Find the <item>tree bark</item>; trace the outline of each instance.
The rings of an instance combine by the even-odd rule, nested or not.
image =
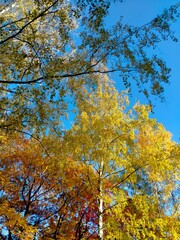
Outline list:
[[[99,178],[99,187],[98,185],[99,190],[99,194],[98,205],[99,203],[98,210],[98,238],[99,240],[103,240],[103,190],[102,181],[103,171],[104,165],[104,161],[101,161],[100,165]]]

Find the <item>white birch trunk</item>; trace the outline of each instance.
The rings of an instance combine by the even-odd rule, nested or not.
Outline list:
[[[102,180],[103,172],[104,164],[103,160],[100,164],[99,179],[99,194],[98,205],[99,203],[98,210],[98,238],[99,240],[103,240],[103,191]]]

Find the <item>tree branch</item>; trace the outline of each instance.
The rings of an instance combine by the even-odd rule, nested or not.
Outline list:
[[[67,72],[67,74],[51,76],[44,76],[28,81],[2,81],[1,79],[0,83],[9,84],[30,84],[37,83],[46,79],[55,78],[64,78],[75,77],[83,75],[93,74],[100,73],[104,74],[109,73],[118,72],[122,70],[122,69],[125,70],[125,68],[120,69],[118,68],[119,69],[103,70],[105,71],[99,70],[85,71],[77,73],[68,74]],[[132,69],[126,69],[126,71],[131,72],[131,71],[135,71],[136,69],[134,68],[130,68]]]
[[[51,8],[59,1],[57,0],[53,3],[53,4],[40,13],[40,14],[35,17],[30,21],[23,26],[19,31],[12,35],[1,41],[0,40],[0,45],[3,44],[13,38],[20,34],[24,29],[40,17],[44,15],[44,13],[45,13]]]
[[[127,179],[136,172],[140,170],[142,168],[148,165],[149,164],[145,164],[147,165],[141,166],[140,167],[135,169],[134,171],[130,173],[123,179],[117,183],[112,187],[112,189],[119,186],[119,185]]]
[[[15,21],[10,22],[1,26],[0,29],[1,29],[8,26],[12,24],[14,24],[21,21],[27,19],[25,17],[20,19],[19,19]]]

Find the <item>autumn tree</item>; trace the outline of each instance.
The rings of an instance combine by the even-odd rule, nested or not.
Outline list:
[[[175,41],[177,40],[170,28],[172,22],[176,21],[178,16],[177,9],[179,5],[175,5],[147,23],[140,27],[132,26],[123,23],[121,18],[110,30],[106,27],[105,20],[110,8],[112,1],[107,0],[95,1],[86,1],[78,0],[74,1],[56,0],[17,0],[13,1],[7,0],[1,1],[0,18],[1,73],[0,84],[1,97],[0,99],[1,129],[8,131],[25,131],[31,134],[36,135],[43,131],[47,133],[47,128],[57,130],[61,119],[67,112],[69,96],[72,93],[77,93],[77,89],[85,85],[89,86],[97,85],[97,73],[119,72],[120,77],[119,81],[123,81],[126,87],[130,88],[131,79],[136,82],[140,91],[141,91],[149,98],[149,94],[160,95],[163,90],[163,84],[168,82],[169,74],[170,70],[162,59],[155,55],[151,56],[147,53],[147,48],[156,48],[159,42],[171,38]],[[105,64],[108,68],[103,68]]]
[[[99,194],[94,196],[98,206],[97,218],[98,216],[98,239],[159,239],[163,238],[170,239],[178,239],[178,224],[175,205],[173,205],[173,193],[175,194],[177,186],[177,176],[179,156],[179,147],[171,139],[170,133],[165,130],[161,124],[148,117],[149,107],[144,105],[136,104],[132,110],[127,110],[127,98],[123,93],[119,94],[114,87],[112,82],[108,78],[104,78],[103,81],[99,81],[98,87],[93,91],[83,90],[81,96],[78,96],[78,114],[74,124],[70,130],[64,135],[64,149],[71,154],[74,161],[84,163],[92,167],[96,173],[94,177],[89,176],[89,185]]]
[[[179,146],[171,140],[171,136],[159,123],[148,117],[149,107],[138,104],[135,105],[133,110],[127,108],[128,99],[125,93],[118,93],[109,79],[105,76],[96,89],[81,89],[76,97],[77,107],[77,116],[71,129],[67,131],[58,139],[52,135],[45,136],[39,142],[35,139],[27,139],[21,134],[12,134],[1,132],[0,183],[1,192],[0,203],[1,238],[14,240],[19,239],[93,239],[132,239],[136,238],[145,239],[156,239],[165,238],[174,240],[179,238],[176,185],[178,182],[177,175],[180,152]]]
[[[119,72],[119,81],[123,81],[126,88],[130,88],[132,79],[148,99],[150,94],[161,96],[164,83],[168,83],[170,70],[159,56],[146,54],[148,49],[156,48],[161,40],[171,39],[177,41],[170,27],[177,18],[179,4],[172,6],[154,19],[140,27],[125,25],[121,20],[110,29],[106,28],[105,22],[112,0],[78,0],[74,1],[56,0],[8,0],[0,3],[0,44],[1,48],[0,107],[0,184],[1,188],[0,203],[1,239],[19,239],[93,239],[114,238],[131,239],[135,238],[148,239],[164,238],[178,239],[176,189],[176,172],[178,165],[179,149],[162,126],[148,117],[148,107],[137,104],[131,112],[126,109],[127,98],[122,94],[118,94],[112,83],[105,74]],[[63,119],[71,109],[75,113],[75,122],[71,130],[63,131]]]
[[[80,239],[91,236],[91,239],[97,235],[94,227],[97,220],[96,213],[96,205],[92,197],[95,192],[91,192],[91,190],[84,180],[87,173],[93,175],[92,169],[83,164],[79,165],[70,158],[60,154],[61,147],[61,142],[56,142],[51,139],[44,139],[44,145],[51,143],[51,148],[53,144],[53,149],[50,156],[45,155],[43,150],[36,140],[27,140],[21,135],[16,135],[9,137],[1,136],[0,184],[0,238],[10,240],[55,239]]]

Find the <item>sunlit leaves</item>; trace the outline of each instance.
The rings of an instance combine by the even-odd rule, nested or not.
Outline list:
[[[0,213],[3,231],[6,236],[12,236],[12,240],[18,237],[32,239],[35,235],[38,239],[51,238],[84,238],[97,239],[100,217],[103,225],[104,239],[120,238],[127,239],[139,238],[144,239],[158,239],[162,238],[173,239],[178,239],[178,226],[177,217],[178,213],[177,188],[178,179],[177,177],[179,157],[179,145],[171,141],[171,134],[166,131],[162,125],[149,118],[148,113],[151,108],[147,106],[136,104],[133,109],[129,109],[126,93],[118,93],[109,79],[105,77],[100,80],[96,88],[81,88],[76,95],[77,110],[73,126],[60,135],[52,133],[42,135],[41,141],[34,139],[28,139],[23,136],[2,131],[0,140],[1,146],[0,176],[1,192],[0,200],[1,208]],[[100,213],[99,201],[103,202],[103,207]]]
[[[97,177],[93,178],[94,185],[89,185],[98,191],[97,202],[103,199],[103,218],[104,234],[107,239],[117,238],[120,236],[125,239],[133,239],[133,237],[144,239],[150,238],[157,239],[164,236],[175,237],[176,228],[168,227],[168,219],[172,220],[168,215],[172,214],[172,218],[175,222],[176,220],[172,213],[173,204],[172,193],[176,188],[176,175],[179,157],[174,155],[174,151],[178,154],[176,145],[171,139],[171,134],[165,130],[163,126],[152,119],[149,118],[150,107],[138,104],[135,105],[133,110],[126,110],[126,105],[128,101],[126,96],[117,92],[108,78],[103,78],[96,89],[91,91],[83,90],[81,97],[77,96],[78,108],[78,113],[73,126],[64,136],[65,141],[68,142],[67,151],[80,163],[92,166]],[[153,210],[156,214],[152,215]],[[157,219],[157,213],[159,214]]]
[[[164,83],[168,83],[169,70],[164,61],[155,55],[151,56],[146,52],[149,47],[155,49],[160,41],[170,39],[177,41],[170,27],[171,21],[175,21],[178,16],[177,9],[178,5],[172,7],[161,15],[141,27],[124,25],[122,19],[111,29],[106,29],[104,21],[109,10],[111,1],[105,0],[100,1],[28,0],[16,0],[1,4],[1,56],[2,73],[0,81],[0,118],[0,147],[1,153],[0,162],[1,206],[0,215],[2,234],[11,239],[97,239],[100,217],[106,239],[120,238],[125,239],[178,239],[177,206],[178,161],[180,156],[179,145],[173,142],[169,133],[154,120],[149,118],[150,107],[137,104],[130,110],[126,93],[118,93],[113,84],[104,73],[119,72],[126,89],[130,87],[131,80],[135,81],[139,89],[149,98],[150,91],[153,95],[161,95]],[[73,114],[73,124],[69,126],[69,130],[64,131],[62,122],[69,112]],[[104,204],[100,212],[100,202]]]

